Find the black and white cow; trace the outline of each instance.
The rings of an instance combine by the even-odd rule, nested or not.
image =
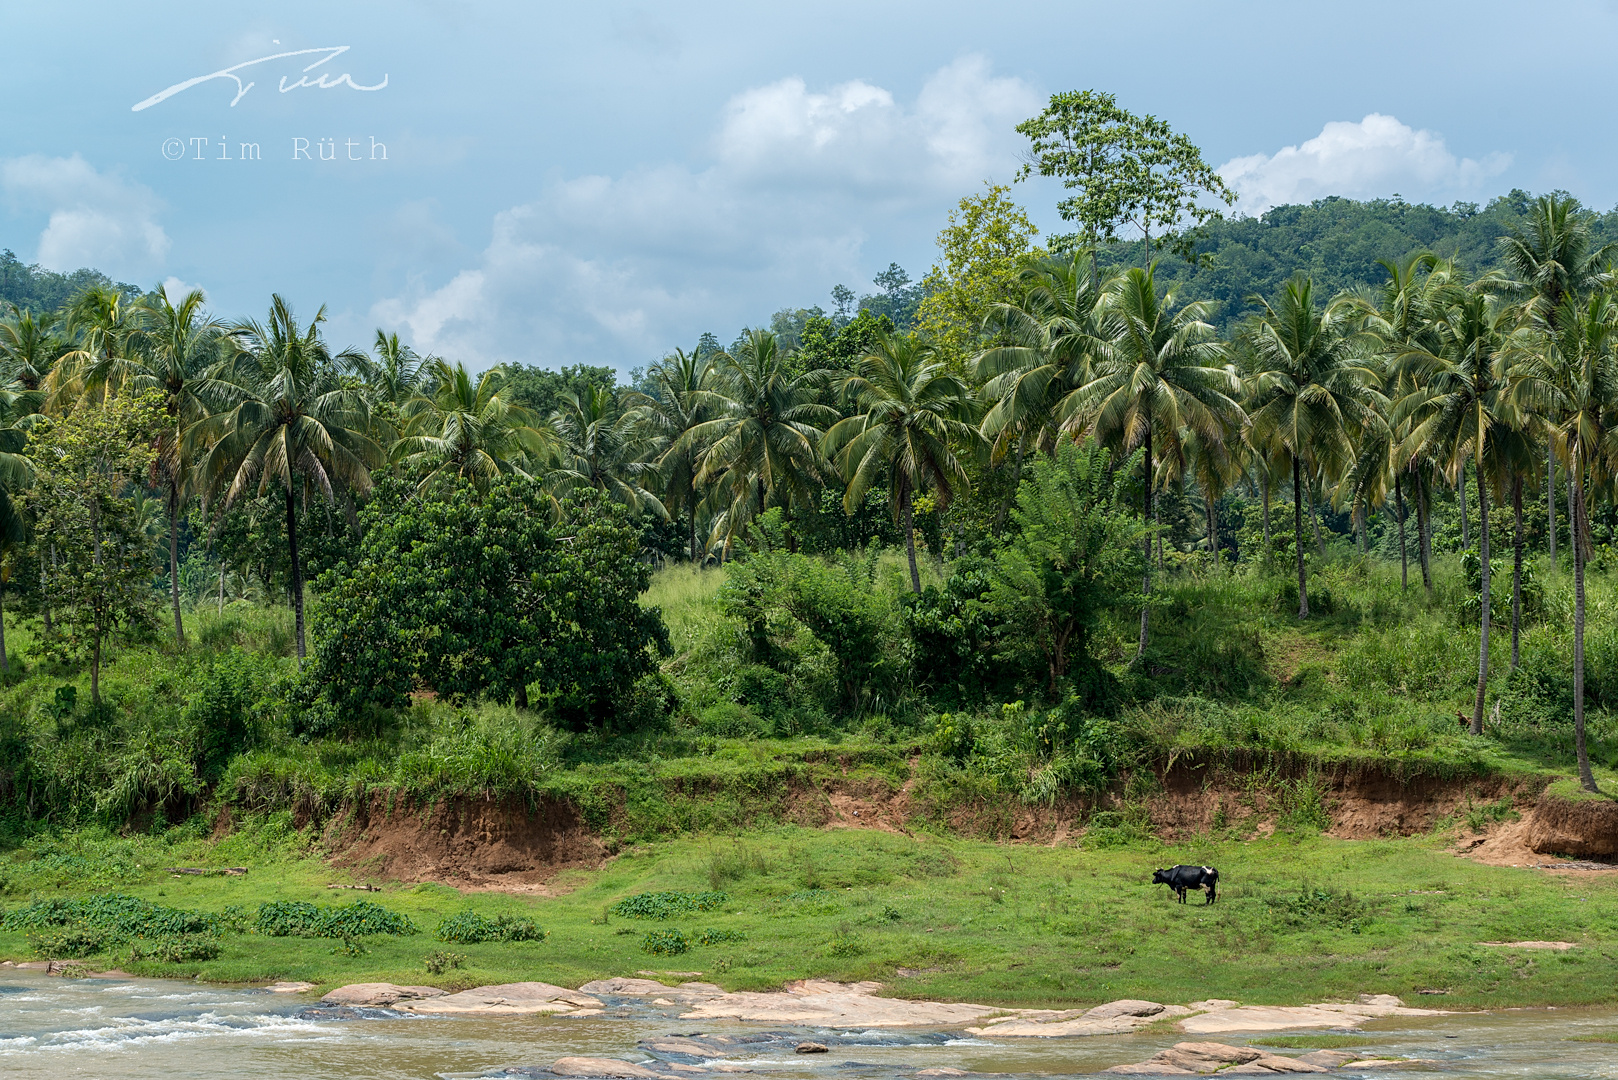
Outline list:
[[[1216,898],[1216,889],[1219,876],[1218,871],[1212,867],[1200,866],[1178,865],[1169,869],[1158,869],[1154,871],[1153,884],[1166,884],[1178,897],[1180,903],[1185,904],[1187,891],[1193,889],[1203,889],[1206,893],[1205,905],[1214,903]]]

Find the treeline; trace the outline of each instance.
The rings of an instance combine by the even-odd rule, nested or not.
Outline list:
[[[295,654],[306,657],[305,584],[318,577],[324,620],[299,692],[313,731],[426,691],[527,702],[532,688],[582,723],[604,720],[649,673],[665,631],[631,611],[649,562],[855,550],[874,540],[902,545],[911,592],[921,597],[925,559],[979,559],[971,591],[915,604],[916,618],[988,619],[997,655],[1019,654],[1045,694],[1100,701],[1108,691],[1086,638],[1102,612],[1139,608],[1138,657],[1149,650],[1156,578],[1181,562],[1286,561],[1295,569],[1297,617],[1311,617],[1310,563],[1327,555],[1322,517],[1369,554],[1373,543],[1431,588],[1436,521],[1454,493],[1462,549],[1476,541],[1481,641],[1472,731],[1482,732],[1498,583],[1491,543],[1513,547],[1509,617],[1515,665],[1526,545],[1524,499],[1543,489],[1544,539],[1554,562],[1561,489],[1575,577],[1574,704],[1581,773],[1593,785],[1583,746],[1583,568],[1593,552],[1591,518],[1611,520],[1618,426],[1618,301],[1602,221],[1563,194],[1426,216],[1497,220],[1489,267],[1406,246],[1382,251],[1380,284],[1343,290],[1294,274],[1220,332],[1220,300],[1185,296],[1203,274],[1152,257],[1263,234],[1259,225],[1211,219],[1204,200],[1229,195],[1192,145],[1152,118],[1131,117],[1104,94],[1061,95],[1025,126],[1035,164],[1073,192],[1058,208],[1078,231],[1040,248],[1036,231],[1002,186],[962,200],[940,236],[940,263],[917,285],[894,266],[861,306],[840,286],[833,311],[791,311],[723,346],[711,334],[618,385],[604,368],[470,370],[378,331],[370,351],[337,350],[280,295],[262,320],[221,321],[199,293],[138,295],[99,281],[51,312],[15,306],[0,324],[7,387],[0,399],[0,539],[9,571],[2,591],[38,618],[47,647],[88,660],[95,697],[104,641],[151,631],[155,580],[167,595],[176,648],[185,648],[184,605],[283,596],[295,613]],[[812,611],[840,585],[766,558],[726,602],[768,655],[771,609]],[[838,616],[815,634],[852,636],[837,657],[851,703],[878,654],[859,645],[858,624]],[[1277,224],[1341,209],[1331,201],[1267,214]],[[1232,545],[1227,517],[1247,497],[1256,511]],[[488,543],[461,549],[456,538],[485,532]],[[604,546],[589,560],[582,535]]]

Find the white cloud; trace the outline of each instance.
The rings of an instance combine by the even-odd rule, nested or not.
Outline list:
[[[36,260],[49,269],[64,271],[90,266],[116,277],[142,276],[162,264],[171,242],[156,217],[160,202],[149,189],[111,174],[98,172],[78,154],[65,158],[32,155],[0,161],[0,188],[14,205],[48,212],[48,221],[39,239]]]
[[[1017,165],[1015,123],[1038,110],[1038,97],[1020,80],[995,77],[983,59],[968,56],[932,74],[911,104],[862,79],[818,90],[796,77],[743,91],[724,105],[707,148],[712,158],[705,168],[659,163],[614,176],[584,176],[554,182],[533,200],[496,215],[490,243],[477,260],[438,289],[421,289],[380,302],[371,313],[382,325],[406,327],[418,347],[484,366],[499,362],[642,364],[709,328],[726,334],[786,303],[814,303],[838,281],[860,283],[862,261],[888,262],[889,252],[863,255],[871,236],[900,228],[926,237],[941,224],[947,207],[988,178],[1008,179]]]
[[[1328,122],[1319,135],[1299,145],[1286,147],[1272,155],[1260,154],[1232,159],[1217,170],[1239,196],[1238,210],[1257,215],[1277,205],[1306,202],[1329,195],[1361,198],[1390,196],[1396,192],[1411,200],[1443,200],[1476,192],[1484,181],[1504,171],[1512,163],[1510,154],[1492,153],[1479,160],[1458,157],[1449,150],[1441,136],[1428,130],[1415,130],[1391,116],[1373,113],[1358,122],[1338,121]]]
[[[206,291],[201,285],[188,283],[176,276],[170,275],[164,279],[161,283],[171,303],[177,303],[192,291],[202,291],[206,296]]]

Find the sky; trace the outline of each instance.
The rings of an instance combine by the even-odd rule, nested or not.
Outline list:
[[[223,317],[261,316],[278,292],[306,319],[325,304],[332,345],[367,347],[379,326],[477,371],[499,363],[610,365],[625,373],[713,331],[726,341],[780,309],[830,304],[835,284],[871,293],[871,277],[895,261],[919,279],[936,259],[935,238],[959,198],[1014,178],[1025,142],[1013,129],[1057,91],[1097,88],[1187,134],[1240,197],[1236,213],[1331,195],[1480,202],[1512,188],[1568,190],[1601,210],[1618,202],[1618,143],[1608,137],[1618,108],[1606,77],[1618,31],[1618,3],[1572,0],[1543,11],[1503,3],[1209,4],[995,3],[570,3],[422,0],[254,3],[171,1],[160,8],[58,0],[0,6],[8,63],[0,68],[0,247],[55,271],[90,266],[140,286],[201,287]],[[1014,197],[1049,231],[1060,189],[1040,180],[1014,185]]]

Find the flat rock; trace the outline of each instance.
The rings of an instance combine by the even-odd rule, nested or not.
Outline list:
[[[968,1028],[970,1033],[1010,1037],[1055,1037],[1121,1034],[1128,1033],[1147,1023],[1163,1018],[1191,1015],[1196,1009],[1186,1006],[1175,1006],[1135,999],[1122,999],[1083,1011],[1015,1010],[1012,1015],[988,1019],[981,1026]]]
[[[1240,1006],[1213,1010],[1184,1018],[1178,1023],[1181,1030],[1191,1034],[1213,1034],[1272,1031],[1300,1028],[1353,1028],[1373,1018],[1393,1016],[1425,1016],[1446,1015],[1444,1011],[1407,1008],[1398,998],[1391,995],[1363,995],[1356,1004],[1316,1004],[1290,1007],[1278,1006]]]
[[[1239,1074],[1254,1074],[1323,1073],[1329,1071],[1326,1067],[1303,1062],[1298,1058],[1267,1054],[1253,1061],[1221,1071],[1221,1075],[1232,1073]]]
[[[1427,1059],[1394,1059],[1373,1058],[1350,1061],[1341,1067],[1345,1069],[1380,1069],[1410,1067],[1422,1067],[1437,1066],[1439,1062]]]
[[[1301,1055],[1295,1060],[1327,1068],[1337,1068],[1348,1062],[1356,1060],[1358,1055],[1351,1052],[1327,1049],[1315,1051]]]
[[[1161,1062],[1152,1061],[1140,1063],[1119,1065],[1109,1068],[1104,1072],[1116,1074],[1156,1075],[1198,1075],[1191,1070],[1184,1069]]]
[[[560,1076],[610,1078],[644,1078],[659,1077],[663,1075],[639,1065],[614,1059],[577,1056],[559,1058],[550,1067],[550,1072]]]
[[[405,986],[389,983],[358,983],[339,987],[326,994],[320,1001],[329,1004],[362,1007],[389,1007],[401,1001],[414,1001],[445,996],[447,992],[440,988],[427,986]]]
[[[935,1067],[918,1071],[915,1075],[920,1078],[951,1078],[971,1075],[968,1071],[951,1067]]]
[[[783,991],[706,994],[707,984],[687,983],[679,989],[704,988],[703,996],[697,996],[690,1011],[681,1014],[682,1019],[732,1019],[841,1028],[876,1028],[922,1026],[960,1026],[1006,1011],[986,1006],[967,1004],[912,1001],[875,997],[882,984],[871,982],[845,984],[819,980],[805,980],[789,983]]]
[[[540,982],[520,982],[481,987],[424,1000],[405,1003],[399,1006],[402,1010],[419,1014],[452,1015],[527,1015],[544,1013],[561,1014],[577,1013],[583,1010],[599,1010],[604,1003],[589,994]],[[600,1074],[605,1075],[633,1075],[629,1074]]]
[[[1153,1017],[1164,1012],[1166,1007],[1162,1004],[1148,1001],[1131,999],[1122,999],[1094,1007],[1083,1014],[1085,1018],[1099,1020],[1120,1017]]]
[[[301,981],[279,981],[269,985],[265,988],[268,992],[280,994],[305,992],[314,989],[317,984]]]
[[[828,1052],[828,1048],[825,1044],[811,1041],[798,1043],[795,1049],[795,1053],[800,1054],[820,1054]]]

